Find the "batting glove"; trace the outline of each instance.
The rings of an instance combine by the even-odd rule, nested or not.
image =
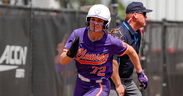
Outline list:
[[[76,37],[73,41],[71,46],[67,53],[67,56],[73,58],[76,56],[79,46],[79,37]]]
[[[148,84],[148,79],[144,72],[144,70],[141,72],[137,72],[139,83],[140,81],[140,87],[144,87],[142,88],[146,89]]]

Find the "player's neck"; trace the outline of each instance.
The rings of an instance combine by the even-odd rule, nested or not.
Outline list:
[[[88,34],[89,39],[94,42],[94,41],[98,41],[99,40],[103,37],[104,33],[105,32],[93,32],[89,31]]]

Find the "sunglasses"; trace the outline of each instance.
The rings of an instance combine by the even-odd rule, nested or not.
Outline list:
[[[147,17],[146,14],[146,12],[142,12],[144,13],[138,13],[141,14],[145,17]]]

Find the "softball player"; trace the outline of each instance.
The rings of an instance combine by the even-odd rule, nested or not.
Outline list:
[[[122,54],[127,54],[137,65],[141,65],[139,61],[138,56],[133,48],[120,40],[116,38],[115,38],[107,33],[107,29],[109,25],[111,18],[109,9],[105,6],[101,4],[96,4],[91,7],[88,12],[86,19],[87,23],[87,27],[81,28],[74,30],[68,39],[66,43],[62,53],[59,58],[59,63],[62,64],[68,64],[73,58],[76,62],[77,72],[76,86],[75,87],[74,96],[107,96],[109,95],[110,87],[110,81],[107,79],[111,77],[113,71],[112,66],[113,55],[116,54],[120,56],[124,55]]]

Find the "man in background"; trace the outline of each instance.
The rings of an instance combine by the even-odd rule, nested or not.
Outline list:
[[[124,21],[118,27],[111,31],[111,34],[116,37],[127,43],[133,47],[136,51],[138,54],[139,52],[141,40],[141,35],[140,28],[142,28],[146,26],[146,21],[147,18],[145,13],[152,12],[152,10],[148,9],[147,10],[141,2],[133,2],[129,4],[126,9],[126,17]],[[113,68],[114,66],[113,74],[114,74],[111,79],[114,81],[115,80],[121,81],[124,87],[124,91],[125,96],[142,96],[141,92],[140,91],[132,79],[132,76],[135,64],[133,64],[129,57],[130,56],[124,55],[122,56],[117,56],[113,62]],[[148,79],[144,72],[145,71],[138,72],[136,71],[138,78],[138,79],[140,83],[140,87],[144,88],[145,89],[147,87]],[[110,92],[110,96],[117,96],[117,94],[119,95],[121,89],[117,89],[115,90],[113,83],[112,84],[112,88]],[[119,76],[117,75],[118,73],[119,75]],[[116,94],[116,91],[118,92]],[[136,70],[136,67],[135,68]]]

